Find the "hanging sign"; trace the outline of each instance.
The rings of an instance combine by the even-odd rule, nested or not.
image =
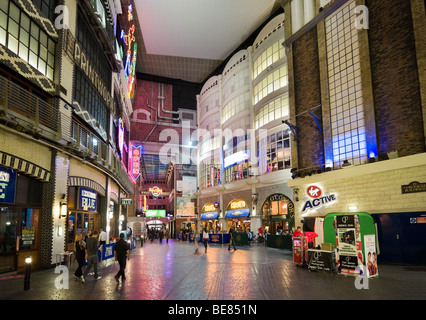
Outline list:
[[[130,164],[131,176],[135,182],[139,177],[140,173],[140,159],[142,152],[142,145],[136,146],[132,144],[131,146],[130,159]]]

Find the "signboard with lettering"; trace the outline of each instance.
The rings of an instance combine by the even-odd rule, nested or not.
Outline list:
[[[88,188],[82,187],[79,188],[78,205],[78,209],[80,210],[97,212],[97,195],[96,191],[93,190]]]
[[[11,169],[5,168],[1,166],[0,167],[0,203],[8,203],[13,204],[15,201],[16,177],[16,171]]]
[[[338,250],[338,274],[355,275],[359,275],[360,273],[358,266],[363,264],[362,245],[360,229],[359,216],[357,215],[339,215],[335,217],[336,239],[336,243]]]
[[[407,185],[403,185],[401,186],[402,192],[402,194],[410,193],[425,192],[426,192],[426,183],[422,183],[415,181],[413,181]]]
[[[133,199],[131,198],[122,198],[121,200],[121,204],[124,205],[132,205],[133,201]]]
[[[149,192],[152,193],[153,196],[155,197],[159,197],[161,195],[162,191],[162,189],[157,186],[153,186],[155,187],[149,188]]]
[[[319,209],[322,208],[327,205],[336,201],[337,201],[337,197],[336,194],[325,194],[318,186],[312,185],[307,188],[306,193],[308,197],[306,199],[305,197],[305,202],[302,209],[302,213],[304,213],[309,210]]]

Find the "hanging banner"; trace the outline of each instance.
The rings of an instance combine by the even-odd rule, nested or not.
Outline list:
[[[359,265],[363,265],[362,246],[360,231],[359,215],[339,215],[335,217],[335,221],[336,241],[338,252],[338,274],[355,275],[360,275]]]

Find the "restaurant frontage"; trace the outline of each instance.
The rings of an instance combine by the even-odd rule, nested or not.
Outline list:
[[[263,225],[264,231],[267,235],[266,242],[267,247],[277,248],[291,250],[291,235],[295,225],[294,220],[294,205],[290,198],[289,198],[283,194],[276,193],[269,196],[263,203],[261,208]]]

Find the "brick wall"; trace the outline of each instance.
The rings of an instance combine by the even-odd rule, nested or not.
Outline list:
[[[321,104],[320,79],[316,28],[314,28],[295,42],[293,47],[294,65],[295,107],[295,114],[297,115]],[[316,166],[324,163],[323,137],[311,115],[308,113],[296,117],[296,122],[298,129],[298,165],[293,165],[301,168]],[[318,108],[313,111],[317,116],[321,116],[321,108]]]
[[[377,0],[366,0],[366,4],[369,9],[370,17],[370,27],[369,31],[370,53],[374,97],[380,154],[385,154],[390,151],[398,150],[400,156],[404,156],[419,153],[425,151],[424,145],[422,111],[419,89],[416,55],[411,12],[410,1]]]

